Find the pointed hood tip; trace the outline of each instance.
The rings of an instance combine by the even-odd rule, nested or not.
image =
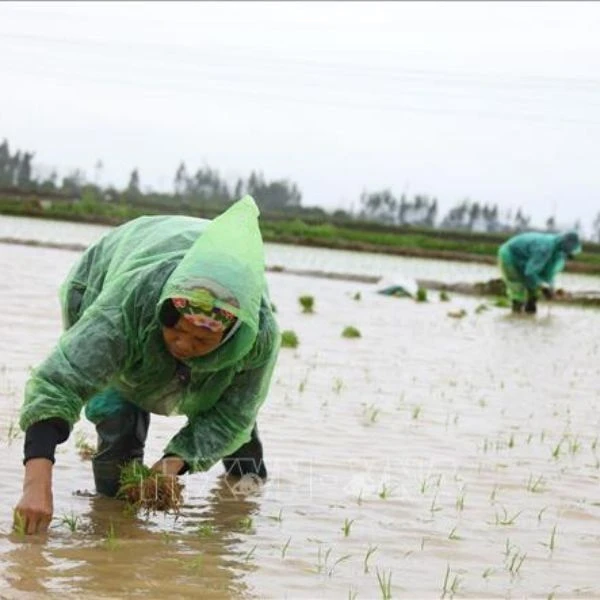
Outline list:
[[[248,209],[257,217],[260,215],[260,210],[253,196],[248,193],[234,203],[230,208],[234,208],[238,207]]]

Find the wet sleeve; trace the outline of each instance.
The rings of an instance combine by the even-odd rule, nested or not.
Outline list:
[[[200,414],[192,420],[173,437],[165,450],[165,454],[175,455],[183,459],[191,472],[207,470],[222,458],[234,452],[250,439],[250,435],[260,408],[266,398],[278,351],[278,344],[274,344],[266,362],[260,366],[238,373],[219,401],[208,411]]]
[[[27,431],[34,423],[54,418],[61,419],[67,423],[70,430],[79,417],[83,405],[92,396],[106,386],[122,366],[127,354],[127,342],[124,334],[121,310],[117,307],[103,306],[105,307],[91,307],[77,323],[62,335],[53,351],[40,366],[35,370],[25,386],[25,396],[20,415],[20,425],[23,431]]]
[[[69,435],[69,426],[67,422],[59,418],[53,418],[36,422],[28,428],[25,435],[24,448],[24,465],[29,459],[36,458],[46,458],[53,463],[55,462],[55,450],[57,445],[65,441]]]
[[[536,289],[543,283],[547,283],[539,276],[546,268],[548,263],[551,259],[553,249],[552,245],[549,245],[540,243],[535,246],[525,267],[525,281],[527,289]]]

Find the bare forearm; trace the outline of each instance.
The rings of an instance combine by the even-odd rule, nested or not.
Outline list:
[[[46,531],[51,520],[53,512],[52,481],[53,465],[52,461],[46,458],[32,458],[25,464],[25,471],[22,496],[14,511],[15,526],[24,533],[31,534]]]

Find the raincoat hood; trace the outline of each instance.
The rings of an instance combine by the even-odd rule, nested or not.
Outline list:
[[[207,288],[211,292],[216,306],[235,315],[239,323],[236,332],[208,355],[184,361],[194,369],[211,370],[215,364],[220,368],[237,361],[250,351],[258,333],[260,302],[266,286],[264,250],[258,222],[259,210],[251,196],[245,196],[208,224],[203,232],[189,249],[166,281],[156,307],[157,316],[162,305],[167,299],[183,298],[192,303],[197,302]]]
[[[558,245],[559,245],[561,250],[564,251],[567,256],[572,256],[578,254],[582,251],[582,246],[579,237],[577,233],[573,231],[570,231],[562,234],[559,234],[556,236]]]

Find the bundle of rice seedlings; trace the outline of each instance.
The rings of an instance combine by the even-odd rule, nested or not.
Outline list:
[[[160,511],[167,512],[178,512],[182,503],[182,492],[185,486],[179,482],[177,476],[161,474],[136,461],[133,461],[122,468],[120,478],[120,487],[116,497],[123,499],[130,509],[144,511],[148,514]]]

